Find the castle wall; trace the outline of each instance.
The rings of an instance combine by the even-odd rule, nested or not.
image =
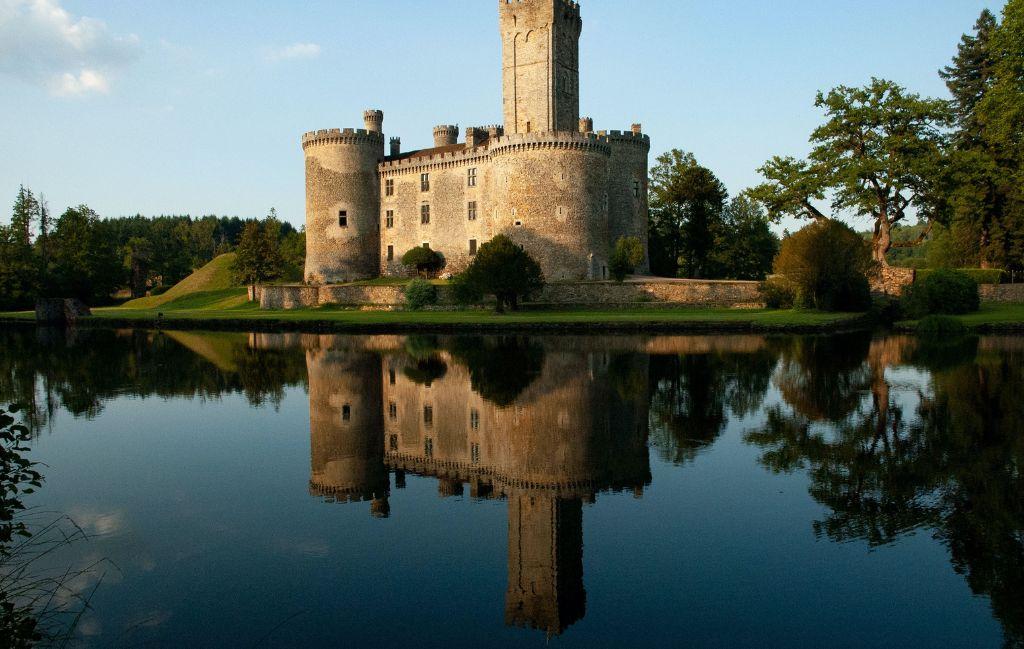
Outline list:
[[[492,184],[492,168],[485,146],[471,149],[381,164],[382,188],[387,180],[394,180],[394,196],[381,196],[381,215],[380,272],[385,275],[404,275],[409,271],[401,265],[401,258],[409,249],[429,243],[431,249],[443,253],[447,262],[445,273],[458,273],[470,264],[470,240],[476,240],[478,246],[493,237],[490,215],[492,208],[489,191]],[[422,205],[430,205],[430,224],[421,223]],[[429,174],[430,191],[421,191],[421,176],[424,172]],[[476,202],[476,219],[470,221],[468,210],[470,201]],[[469,169],[476,169],[476,186],[469,187]],[[387,228],[387,211],[394,213],[393,227]],[[388,245],[393,247],[394,259],[388,262]]]
[[[377,255],[380,245],[379,203],[380,193],[377,165],[384,158],[384,136],[380,132],[346,129],[334,129],[309,133],[302,139],[306,162],[306,224],[307,242],[305,279],[311,283],[335,283],[375,277],[380,272]]]

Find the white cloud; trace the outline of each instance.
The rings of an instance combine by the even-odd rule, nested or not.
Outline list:
[[[139,57],[139,38],[134,35],[122,36],[111,34],[105,23],[94,18],[74,16],[61,7],[60,0],[0,0],[0,73],[46,87],[57,96],[78,96],[109,91],[112,77]]]
[[[321,48],[318,44],[312,43],[297,43],[272,50],[267,54],[267,60],[274,62],[288,60],[306,60],[318,58],[321,52]]]

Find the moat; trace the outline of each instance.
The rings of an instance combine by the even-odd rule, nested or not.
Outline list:
[[[105,574],[76,630],[77,646],[539,646],[1016,647],[1024,636],[1024,336],[987,336],[938,341],[869,333],[822,336],[334,336],[16,327],[0,330],[0,402],[32,403],[32,457],[44,463],[45,483],[29,503],[44,511],[66,513],[91,536],[49,558],[57,567],[106,561]],[[95,576],[74,585],[84,592],[96,586]]]

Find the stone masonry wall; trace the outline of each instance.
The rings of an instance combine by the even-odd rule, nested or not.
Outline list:
[[[610,282],[551,283],[531,302],[535,304],[584,306],[654,304],[745,308],[763,306],[757,282],[652,279],[628,281],[623,283]],[[330,285],[320,286],[262,286],[260,292],[260,306],[264,309],[290,309],[328,304],[368,306],[382,308],[399,307],[404,304],[403,286]],[[443,305],[454,305],[450,287],[438,286],[439,302]]]
[[[1001,285],[989,284],[984,284],[979,287],[980,295],[983,302],[1012,303],[1024,303],[1024,284],[1005,284]]]

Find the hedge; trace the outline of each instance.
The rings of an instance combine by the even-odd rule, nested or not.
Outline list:
[[[970,277],[978,284],[1001,284],[1007,276],[1006,270],[998,269],[955,269],[957,272],[962,273]],[[924,282],[927,277],[942,269],[920,269],[916,271],[916,277],[915,281],[918,283]]]

